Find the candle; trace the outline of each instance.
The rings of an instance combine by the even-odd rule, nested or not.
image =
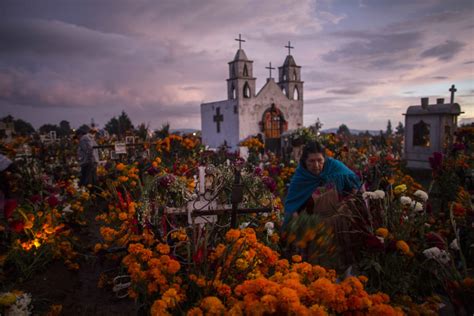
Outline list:
[[[202,194],[206,193],[205,192],[205,166],[199,166],[199,192]]]

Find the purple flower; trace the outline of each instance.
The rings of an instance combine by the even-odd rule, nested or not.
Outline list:
[[[264,176],[266,177],[264,177],[262,178],[262,182],[266,185],[270,192],[275,192],[276,188],[276,183],[273,178]]]
[[[254,175],[258,176],[262,176],[263,172],[263,171],[260,167],[256,167],[254,170]]]

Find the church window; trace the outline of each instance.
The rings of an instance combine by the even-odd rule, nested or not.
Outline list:
[[[285,87],[283,87],[282,90],[283,94],[286,96],[287,95]]]
[[[293,96],[293,100],[300,100],[299,92],[297,87],[295,85]]]
[[[236,99],[236,90],[233,84],[232,83],[231,90],[231,97],[232,99]]]
[[[421,121],[413,126],[413,146],[428,147],[430,147],[430,125],[425,123],[422,119]]]
[[[296,69],[293,73],[293,80],[296,81],[297,80],[297,76]]]
[[[283,75],[283,81],[286,81],[287,77],[285,72]]]
[[[248,72],[247,66],[245,63],[244,65],[243,72],[243,76],[246,77],[250,76],[248,74]]]
[[[243,89],[243,97],[246,98],[250,98],[251,94],[251,92],[250,88],[248,84],[248,82],[245,82]]]

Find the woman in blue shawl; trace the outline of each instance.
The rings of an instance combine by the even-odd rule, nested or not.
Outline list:
[[[356,192],[361,187],[359,178],[346,166],[341,162],[332,158],[325,158],[324,149],[318,142],[313,142],[306,145],[295,173],[292,178],[285,204],[285,216],[283,225],[284,235],[299,236],[296,240],[292,238],[285,239],[291,251],[294,246],[303,248],[299,253],[305,256],[305,260],[315,263],[336,268],[333,263],[340,268],[354,262],[357,245],[356,236],[347,233],[351,228],[351,209],[340,198]],[[301,244],[301,238],[305,239],[308,232],[315,230],[321,223],[324,228],[324,238],[335,246],[334,251],[320,256],[321,245],[315,240],[306,240]],[[318,217],[312,217],[297,218],[298,214],[304,211],[310,215],[315,213]],[[309,246],[301,246],[307,242],[310,242]]]
[[[341,162],[332,158],[326,158],[324,154],[324,148],[317,142],[311,142],[306,145],[304,149],[297,169],[291,180],[289,190],[285,202],[285,211],[284,226],[290,221],[290,219],[306,206],[308,202],[312,206],[312,195],[318,188],[329,185],[333,185],[339,194],[343,196],[351,193],[355,193],[361,186],[359,179],[352,170],[351,170]]]

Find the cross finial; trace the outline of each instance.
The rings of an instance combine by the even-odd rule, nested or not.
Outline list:
[[[291,46],[291,42],[289,41],[288,40],[288,45],[283,47],[288,48],[288,55],[291,55],[291,49],[293,48],[295,48]]]
[[[454,83],[449,90],[451,92],[451,96],[450,103],[453,104],[454,102],[454,95],[457,90],[455,87]]]
[[[269,62],[269,66],[265,68],[268,69],[269,69],[269,77],[271,80],[272,77],[272,73],[271,75],[272,69],[276,69],[273,67],[272,68],[271,62]]]
[[[238,39],[234,39],[239,42],[239,49],[241,49],[241,43],[246,41],[241,39],[241,35],[239,32],[239,38]]]

